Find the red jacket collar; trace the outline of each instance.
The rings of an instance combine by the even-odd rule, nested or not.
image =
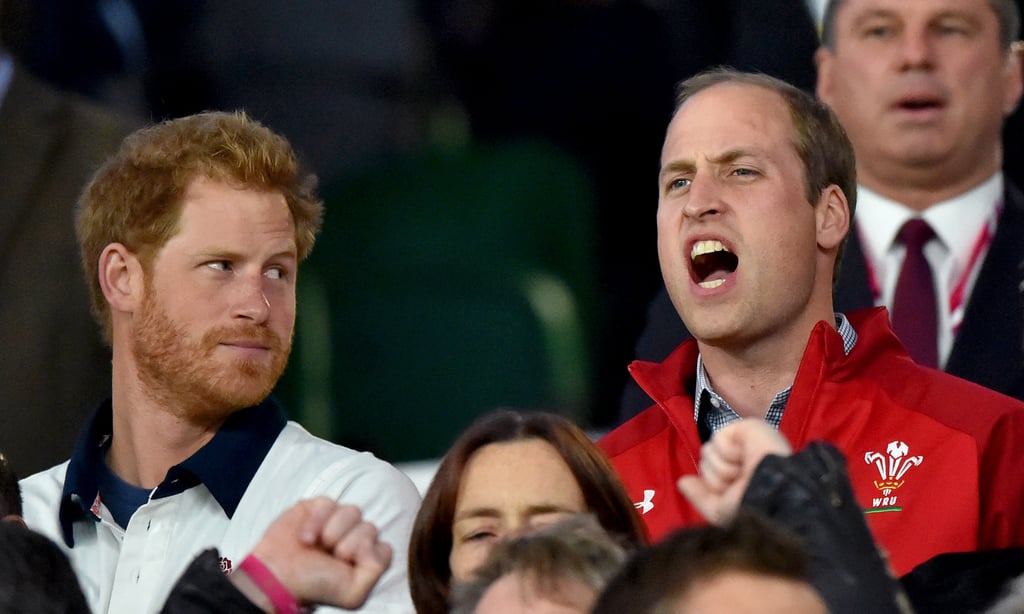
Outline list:
[[[883,307],[873,307],[852,312],[846,315],[858,336],[857,344],[849,356],[845,355],[843,341],[836,330],[823,321],[817,323],[811,332],[796,377],[794,388],[809,377],[816,381],[825,373],[829,373],[832,379],[843,380],[849,373],[863,373],[865,368],[862,362],[869,359],[882,349],[906,353],[890,327],[888,311]],[[699,350],[696,341],[691,338],[681,344],[663,362],[635,361],[629,366],[629,370],[635,380],[656,403],[664,408],[669,399],[680,396],[691,398],[695,389],[696,363]]]

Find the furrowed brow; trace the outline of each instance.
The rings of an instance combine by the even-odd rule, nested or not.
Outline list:
[[[755,153],[747,149],[737,148],[730,149],[716,156],[710,157],[709,160],[712,164],[719,165],[729,164],[741,158],[747,157],[750,158],[757,157]]]

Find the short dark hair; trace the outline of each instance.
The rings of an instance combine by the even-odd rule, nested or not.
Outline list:
[[[471,582],[457,584],[454,588],[452,600],[452,614],[472,614],[490,586],[506,575],[518,573],[534,584],[542,594],[556,596],[559,591],[559,583],[566,580],[575,580],[591,588],[596,596],[627,559],[634,545],[625,546],[606,532],[591,514],[578,514],[519,537],[498,543],[475,573]]]
[[[676,112],[693,96],[715,85],[726,84],[750,85],[766,89],[779,95],[788,109],[792,126],[792,144],[804,166],[805,197],[813,207],[822,193],[829,185],[837,185],[846,197],[851,223],[855,212],[857,195],[856,163],[852,144],[834,112],[825,104],[810,94],[782,80],[765,74],[744,72],[722,66],[702,72],[684,81],[679,85]],[[846,240],[838,249],[833,270],[833,285],[837,279]]]
[[[1020,36],[1020,12],[1016,2],[1012,0],[989,0],[989,4],[995,13],[999,23],[1000,35],[1000,45],[1007,50]],[[824,47],[834,50],[835,42],[835,26],[836,16],[843,0],[829,0],[826,5],[821,24],[821,42]]]
[[[0,612],[29,612],[45,614],[89,614],[89,609],[71,565],[63,551],[51,540],[17,523],[0,522]]]
[[[809,583],[809,558],[799,538],[781,527],[752,512],[741,510],[734,521],[726,527],[704,526],[677,531],[629,561],[608,584],[593,609],[593,614],[617,614],[621,612],[650,613],[669,610],[663,608],[683,596],[693,587],[724,572],[739,571]]]
[[[0,518],[10,515],[22,516],[22,502],[18,478],[11,467],[9,462],[2,452],[0,452]]]
[[[646,542],[645,528],[631,500],[609,461],[583,431],[562,416],[544,412],[524,412],[505,409],[486,414],[475,421],[456,440],[444,457],[424,497],[413,527],[409,549],[408,574],[413,603],[420,614],[449,611],[448,599],[451,576],[449,559],[453,544],[452,529],[457,498],[462,478],[471,456],[478,450],[489,444],[534,439],[545,441],[555,448],[569,467],[583,494],[588,512],[594,515],[604,529],[633,543]]]

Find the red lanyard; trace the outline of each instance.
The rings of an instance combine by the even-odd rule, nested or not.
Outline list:
[[[967,283],[973,271],[986,251],[993,238],[998,220],[1004,207],[1001,199],[997,204],[992,214],[983,226],[974,243],[966,267],[955,285],[949,298],[949,309],[951,326],[954,336],[961,325],[965,310],[965,295]],[[873,265],[869,258],[865,258],[869,284],[875,303],[878,304],[881,297],[881,291]],[[867,244],[862,239],[861,244]]]

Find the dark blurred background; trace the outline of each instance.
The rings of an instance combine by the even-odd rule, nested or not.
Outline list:
[[[140,124],[211,109],[242,109],[290,139],[306,165],[319,175],[327,208],[324,230],[300,277],[296,346],[287,372],[276,393],[294,417],[318,434],[396,462],[440,456],[454,436],[477,414],[497,406],[552,409],[597,432],[612,424],[647,304],[660,283],[655,240],[656,178],[663,132],[671,113],[676,82],[704,68],[720,64],[769,72],[806,88],[813,87],[814,24],[802,0],[174,0],[2,0],[2,45],[28,70],[60,89],[74,92]],[[65,436],[49,438],[0,427],[0,449],[29,442],[47,453],[19,467],[17,449],[8,452],[22,474],[69,456],[71,443]],[[67,421],[77,423],[95,400],[82,397],[81,406],[67,408]],[[7,356],[2,369],[18,369],[17,357]]]

